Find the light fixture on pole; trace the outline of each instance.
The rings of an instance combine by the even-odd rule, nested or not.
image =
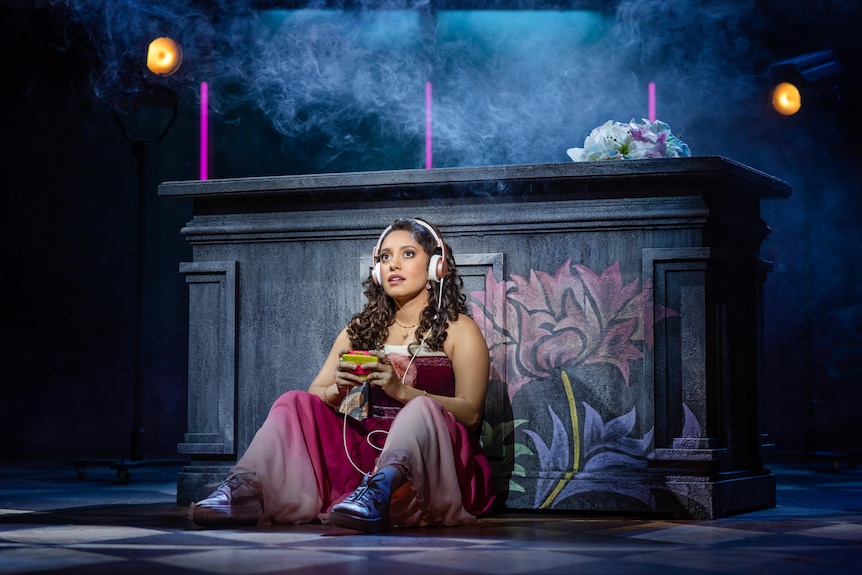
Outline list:
[[[143,459],[143,379],[142,350],[145,255],[147,176],[147,145],[162,141],[175,121],[178,111],[178,93],[161,81],[145,78],[142,86],[134,92],[117,97],[111,102],[113,116],[126,139],[132,143],[131,150],[136,160],[138,180],[136,258],[136,309],[133,417],[130,459],[94,459],[78,458],[67,461],[74,467],[81,478],[86,477],[86,466],[105,465],[116,470],[119,479],[124,482],[129,480],[131,468],[147,465],[178,465],[182,461],[175,459]],[[178,43],[168,37],[160,37],[149,43],[147,57],[147,70],[160,78],[177,73],[182,62],[182,51]]]
[[[843,90],[842,81],[843,67],[830,49],[799,56],[781,61],[771,65],[768,74],[771,84],[771,103],[776,112],[786,116],[795,114],[814,101],[819,101],[834,105],[843,104]]]

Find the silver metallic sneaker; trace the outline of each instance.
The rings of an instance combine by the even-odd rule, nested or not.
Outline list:
[[[253,478],[257,475],[253,472],[244,472],[228,476],[208,497],[196,503],[192,503],[186,516],[198,525],[208,527],[224,527],[255,523],[263,513],[262,500],[259,487]]]

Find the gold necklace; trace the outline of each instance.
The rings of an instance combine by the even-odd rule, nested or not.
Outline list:
[[[402,340],[406,340],[409,336],[411,332],[418,324],[418,323],[409,326],[402,324],[396,319],[394,319],[396,325],[404,329],[398,329],[402,337]],[[406,332],[403,330],[407,330]]]

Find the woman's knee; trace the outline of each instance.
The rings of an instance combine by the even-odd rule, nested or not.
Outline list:
[[[393,422],[393,428],[397,427],[412,426],[421,426],[432,427],[437,425],[438,421],[442,416],[441,409],[443,409],[441,405],[433,399],[426,396],[420,396],[408,402],[400,411]]]
[[[439,408],[440,404],[429,396],[423,395],[417,397],[410,401],[406,404],[404,409],[410,408],[417,409],[432,409],[436,410]]]

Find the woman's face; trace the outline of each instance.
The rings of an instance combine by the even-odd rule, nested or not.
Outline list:
[[[379,251],[380,265],[380,274],[384,291],[391,297],[397,301],[404,301],[414,298],[417,294],[425,292],[425,288],[428,278],[428,268],[430,257],[418,241],[414,239],[407,230],[398,230],[390,233],[384,238]]]

